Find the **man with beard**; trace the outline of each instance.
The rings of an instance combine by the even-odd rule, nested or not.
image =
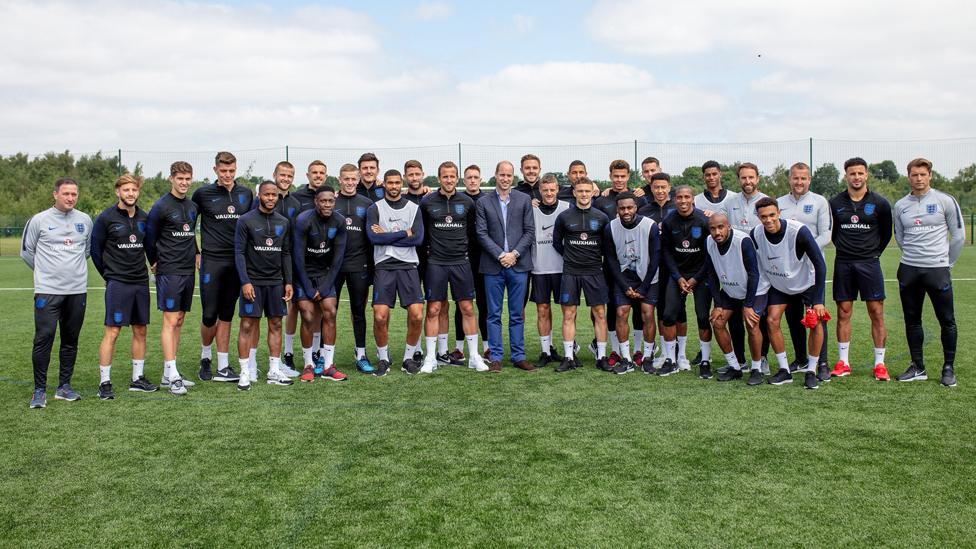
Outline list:
[[[541,175],[541,161],[535,154],[526,154],[521,158],[520,165],[520,169],[522,176],[522,181],[514,189],[526,194],[533,200],[533,206],[536,206],[541,199],[541,195],[539,189],[539,183]]]
[[[384,195],[384,185],[377,184],[377,180],[379,169],[377,156],[369,151],[361,155],[358,161],[358,166],[360,174],[360,181],[357,187],[357,192],[362,195],[365,196],[375,203],[383,199]]]

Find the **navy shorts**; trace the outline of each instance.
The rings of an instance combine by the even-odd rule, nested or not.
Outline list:
[[[659,298],[659,284],[655,283],[651,285],[647,295],[645,295],[643,299],[639,300],[633,299],[627,296],[623,290],[614,281],[613,286],[613,294],[615,307],[619,307],[625,305],[629,305],[633,308],[639,308],[640,304],[656,305]],[[637,275],[633,272],[628,270],[624,272],[624,277],[627,281],[630,288],[637,290],[643,283]]]
[[[449,284],[453,301],[473,300],[475,296],[475,288],[473,274],[469,263],[466,260],[463,264],[449,265],[428,264],[424,280],[425,296],[427,301],[447,301],[448,284]]]
[[[326,276],[322,276],[318,277],[310,277],[310,281],[313,289],[319,292],[321,299],[336,297],[336,292],[334,284],[324,292],[323,290],[323,286]],[[292,303],[297,303],[300,301],[311,301],[314,294],[310,296],[306,294],[300,283],[294,284],[294,289]]]
[[[260,286],[254,285],[255,298],[254,301],[248,301],[241,295],[239,299],[240,303],[239,308],[239,316],[243,318],[259,318],[263,316],[268,318],[281,317],[287,315],[287,306],[284,300],[284,286],[277,284],[269,286]]]
[[[235,263],[231,260],[216,260],[203,256],[199,275],[200,281],[200,294],[202,309],[202,323],[206,326],[213,326],[217,320],[228,322],[233,320],[235,309],[241,286]]]
[[[425,302],[417,269],[377,269],[374,276],[373,305],[385,305],[389,307],[395,306],[398,295],[401,307],[406,308],[410,305]]]
[[[767,306],[782,305],[788,305],[792,303],[800,302],[805,307],[809,307],[813,305],[816,297],[816,286],[812,285],[808,288],[798,294],[791,295],[782,292],[771,286],[767,295]]]
[[[862,301],[885,300],[884,280],[879,259],[865,262],[855,262],[837,261],[834,266],[833,285],[833,298],[834,302],[847,301],[854,301],[859,295]]]
[[[156,275],[157,302],[158,309],[164,312],[190,312],[193,296],[195,279],[194,275]]]
[[[609,300],[608,291],[604,275],[575,275],[563,273],[561,281],[560,296],[560,304],[568,306],[578,306],[580,302],[580,296],[582,292],[588,306],[603,305],[607,304]]]
[[[744,308],[744,300],[736,299],[729,296],[725,292],[720,290],[719,297],[715,302],[715,307],[728,310],[736,311]],[[753,309],[758,315],[762,316],[765,312],[767,306],[768,294],[763,294],[755,296]]]
[[[560,298],[561,281],[562,277],[562,273],[551,273],[547,274],[531,274],[532,285],[531,294],[531,301],[537,304],[549,304],[553,302],[559,302]]]
[[[113,326],[117,327],[135,325],[149,325],[150,309],[149,288],[147,283],[132,284],[113,280],[109,280],[106,286],[105,295],[105,326]]]

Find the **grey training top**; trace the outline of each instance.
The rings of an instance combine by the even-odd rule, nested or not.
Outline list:
[[[87,293],[87,259],[90,254],[93,223],[89,215],[74,209],[66,213],[52,207],[33,216],[25,227],[22,240],[21,256],[34,273],[34,292],[40,294],[67,295]]]
[[[893,216],[894,235],[898,245],[902,251],[901,263],[911,266],[922,267],[951,267],[960,256],[965,239],[962,215],[958,205],[954,198],[935,189],[931,189],[923,196],[906,195],[894,205]]]
[[[824,249],[831,240],[832,228],[832,219],[829,205],[826,198],[809,190],[798,199],[791,193],[782,196],[777,199],[781,212],[781,218],[796,220],[808,227],[820,248]]]

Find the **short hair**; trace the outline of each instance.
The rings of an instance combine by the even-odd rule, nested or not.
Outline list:
[[[287,161],[281,161],[276,164],[274,171],[276,173],[278,172],[279,168],[288,168],[293,170],[295,169],[293,164],[286,160]]]
[[[465,168],[463,173],[467,174],[466,173],[470,170],[473,170],[478,172],[480,176],[481,171],[480,167],[477,165],[473,164],[471,165],[470,165]]]
[[[257,189],[258,193],[260,194],[262,188],[267,185],[271,185],[275,187],[276,191],[277,189],[277,185],[274,181],[268,180],[267,179],[262,181],[258,184]]]
[[[612,161],[609,168],[611,172],[617,170],[625,170],[630,171],[630,165],[626,160],[618,159]]]
[[[340,175],[344,173],[354,172],[358,172],[359,170],[357,166],[349,163],[346,163],[341,166],[339,171]]]
[[[558,186],[558,179],[555,174],[551,173],[546,173],[541,179],[539,183],[540,189],[542,185],[552,183]]]
[[[328,185],[324,184],[319,187],[316,190],[314,194],[316,196],[324,192],[332,192],[334,195],[337,191],[332,187]]]
[[[717,161],[713,160],[709,160],[704,163],[701,168],[703,174],[707,169],[714,168],[721,170],[721,166]]]
[[[759,209],[772,206],[776,207],[778,211],[779,209],[778,201],[774,198],[766,196],[757,201],[755,209],[758,214]]]
[[[659,161],[656,157],[651,156],[647,157],[641,162],[641,167],[647,164],[654,163],[660,165]]]
[[[759,175],[759,171],[758,167],[754,164],[750,162],[746,162],[739,165],[736,169],[736,175],[739,176],[742,169],[750,169],[754,170],[757,176]]]
[[[366,152],[361,155],[358,160],[357,164],[360,168],[364,162],[375,162],[379,165],[379,161],[375,154],[371,152]]]
[[[458,173],[458,167],[454,162],[450,161],[443,161],[438,167],[437,172],[438,178],[440,177],[442,170],[452,168],[454,169],[456,174]]]
[[[578,186],[582,184],[588,184],[594,187],[597,185],[589,178],[584,176],[585,177],[582,177],[578,180],[576,182],[573,186],[574,189]]]
[[[574,166],[580,166],[584,168],[584,170],[586,170],[586,166],[584,162],[580,160],[573,160],[569,165],[568,171],[571,171]]]
[[[192,175],[193,171],[192,165],[187,162],[183,161],[178,161],[171,164],[170,169],[170,173],[171,177],[181,173],[186,173]]]
[[[510,161],[505,160],[501,160],[503,161],[499,161],[496,165],[495,172],[497,174],[501,166],[504,164],[512,165]],[[514,171],[514,167],[513,165],[513,169]]]
[[[803,162],[797,162],[790,166],[788,174],[789,172],[790,176],[794,170],[805,170],[809,172],[811,171],[810,166]]]
[[[920,157],[912,160],[907,164],[907,171],[911,172],[912,168],[925,168],[928,173],[931,174],[932,170],[933,163],[925,158]]]
[[[662,180],[668,181],[670,184],[671,178],[669,174],[665,172],[659,172],[652,175],[651,180],[651,184],[655,181]]]
[[[388,169],[384,174],[383,178],[384,182],[389,178],[395,176],[400,177],[402,180],[402,176],[401,172],[395,169]]]
[[[235,156],[231,153],[227,151],[221,151],[216,154],[215,159],[215,166],[223,164],[224,165],[236,164],[237,160]]]
[[[316,159],[311,162],[308,166],[307,171],[311,170],[313,166],[322,166],[327,172],[327,168],[328,169],[326,165],[323,161]]]
[[[420,169],[422,172],[423,170],[422,164],[417,160],[412,159],[405,162],[403,171],[404,173],[411,168],[415,168]]]
[[[72,178],[67,177],[63,177],[56,180],[53,187],[54,192],[58,192],[62,186],[67,184],[70,185],[74,185],[77,187],[79,186],[76,180]]]
[[[858,165],[862,166],[867,170],[868,164],[864,159],[860,157],[854,157],[849,159],[844,162],[844,171],[853,166],[858,166]]]
[[[680,191],[686,190],[694,196],[694,189],[689,185],[685,184],[681,184],[676,186],[674,190],[676,196]]]
[[[531,154],[526,154],[521,157],[520,162],[520,166],[523,166],[526,161],[530,160],[534,160],[540,163],[541,166],[541,161],[538,156],[535,155],[530,153]]]
[[[119,177],[114,184],[114,188],[118,189],[122,186],[128,184],[133,184],[140,188],[143,184],[144,178],[140,176],[135,176],[131,174],[127,173]]]
[[[620,201],[628,199],[633,199],[636,204],[637,199],[633,192],[629,191],[620,192],[616,197],[615,201],[619,204]]]

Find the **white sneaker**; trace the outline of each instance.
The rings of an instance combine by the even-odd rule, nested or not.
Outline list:
[[[437,368],[437,361],[435,356],[430,355],[424,358],[423,364],[420,370],[421,373],[430,374],[434,372]]]
[[[488,364],[486,364],[481,356],[475,355],[470,358],[468,362],[468,367],[475,370],[477,372],[484,372],[489,370]]]
[[[678,371],[691,371],[691,366],[690,361],[684,356],[678,358]]]
[[[249,369],[249,381],[252,382],[256,382],[258,379],[258,371],[256,367],[252,365]]]
[[[266,379],[268,384],[284,386],[292,385],[295,382],[281,370],[269,369]]]
[[[282,363],[279,368],[281,373],[285,375],[286,377],[291,378],[296,378],[300,376],[301,372],[293,369]]]
[[[175,378],[169,385],[169,392],[174,395],[184,395],[188,392],[187,390],[185,381],[180,378]]]

